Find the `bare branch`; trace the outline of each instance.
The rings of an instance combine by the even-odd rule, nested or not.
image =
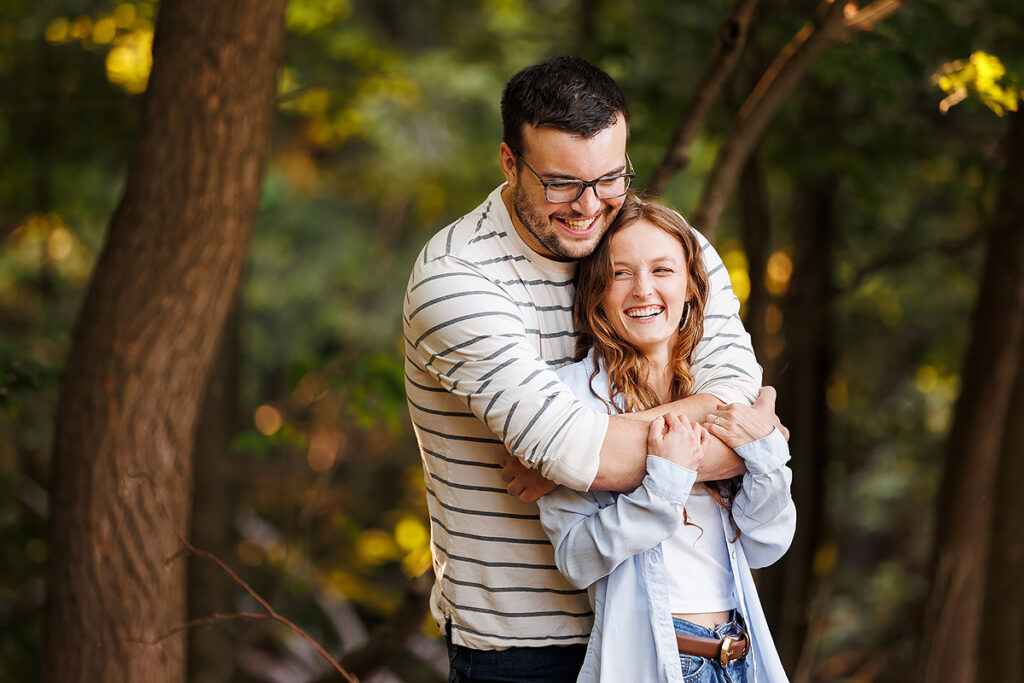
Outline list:
[[[645,189],[653,195],[661,194],[672,178],[689,163],[689,149],[709,111],[739,59],[747,38],[751,19],[759,0],[738,0],[730,16],[722,25],[712,56],[712,61],[697,87],[694,95],[679,119],[663,158],[654,170]]]
[[[867,30],[877,21],[890,15],[905,4],[905,0],[880,0],[859,11],[854,4],[840,1],[823,0],[812,23],[805,25],[779,53],[741,107],[717,156],[692,221],[709,239],[713,238],[726,203],[752,150],[756,147],[780,106],[788,99],[815,59],[847,30]]]
[[[205,617],[194,619],[182,624],[151,640],[143,640],[129,639],[128,642],[146,645],[156,645],[171,637],[192,627],[241,619],[272,619],[272,615],[265,613],[243,612],[241,613],[218,613]]]
[[[141,479],[148,483],[162,510],[166,520],[180,543],[192,553],[208,560],[223,570],[237,584],[241,587],[266,610],[266,616],[261,618],[268,618],[287,626],[305,640],[333,666],[344,679],[350,683],[357,683],[357,679],[348,673],[320,644],[297,625],[275,611],[271,605],[217,556],[191,544],[174,523],[160,490],[151,476],[144,472],[128,475],[128,479]],[[187,624],[168,633],[167,637],[188,628]],[[168,561],[173,561],[174,556]]]

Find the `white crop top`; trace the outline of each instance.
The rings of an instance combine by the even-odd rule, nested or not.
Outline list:
[[[671,613],[700,613],[724,611],[736,608],[737,604],[721,507],[702,485],[695,485],[685,504],[688,524],[680,526],[676,533],[662,543],[668,587]]]

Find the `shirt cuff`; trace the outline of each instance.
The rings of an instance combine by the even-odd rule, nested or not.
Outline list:
[[[600,462],[600,452],[608,429],[609,415],[585,408],[575,419],[573,425],[568,429],[563,448],[558,449],[560,456],[546,472],[542,465],[542,472],[548,479],[577,491],[588,491],[597,475]]]
[[[744,460],[748,471],[753,474],[765,474],[783,467],[790,458],[788,444],[778,428],[773,428],[772,432],[762,438],[735,448],[736,454]]]
[[[673,502],[684,504],[697,478],[697,472],[652,454],[648,454],[646,460],[647,473],[643,483],[646,488],[653,493]]]

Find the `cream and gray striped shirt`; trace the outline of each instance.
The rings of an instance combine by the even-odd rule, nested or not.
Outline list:
[[[403,314],[406,349],[406,386],[409,408],[423,463],[431,525],[434,570],[437,577],[430,605],[438,624],[450,619],[454,643],[477,649],[583,643],[588,638],[593,618],[585,591],[576,590],[559,574],[535,504],[525,504],[507,494],[500,474],[502,445],[555,482],[583,491],[595,477],[609,416],[583,407],[554,371],[573,360],[575,337],[571,318],[575,264],[549,260],[536,254],[518,236],[497,187],[480,206],[434,236],[420,253],[409,281]],[[712,393],[725,402],[754,400],[762,375],[738,315],[739,306],[717,252],[699,235],[711,281],[703,339],[694,353],[695,393]]]

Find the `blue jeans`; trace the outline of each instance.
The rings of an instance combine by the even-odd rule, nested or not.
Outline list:
[[[452,643],[449,626],[446,640],[450,664],[449,683],[527,683],[575,683],[586,654],[586,644],[560,646],[528,647],[514,647],[503,650],[477,650]]]
[[[747,659],[732,662],[724,669],[719,661],[690,655],[679,654],[684,683],[746,683]],[[744,631],[741,618],[737,616],[731,621],[721,624],[714,629],[710,629],[683,619],[673,617],[675,632],[679,634],[690,635],[720,639],[727,635],[736,635]]]

